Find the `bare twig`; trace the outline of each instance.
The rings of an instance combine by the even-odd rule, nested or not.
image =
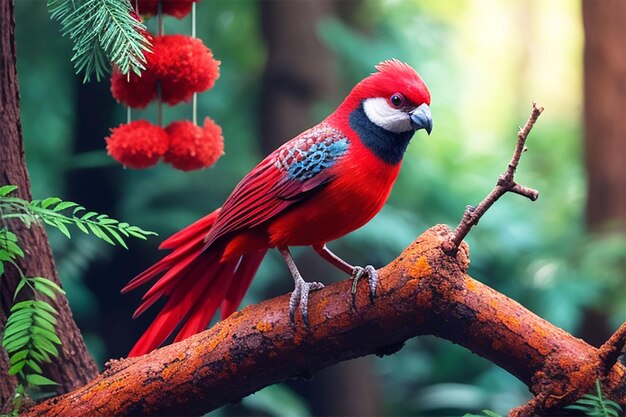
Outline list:
[[[626,322],[598,349],[598,356],[604,369],[600,371],[604,375],[610,371],[610,370],[617,361],[623,351],[626,344]]]
[[[520,160],[522,153],[526,150],[525,145],[527,137],[539,116],[543,112],[543,107],[539,107],[533,102],[530,116],[524,127],[518,131],[516,147],[512,158],[505,173],[499,176],[496,186],[482,202],[477,207],[469,206],[468,205],[459,224],[451,235],[450,241],[446,243],[444,249],[448,252],[453,252],[457,250],[460,244],[467,235],[473,226],[477,225],[480,219],[491,206],[502,196],[509,191],[526,197],[533,201],[537,199],[539,195],[538,191],[521,185],[515,182],[514,176]]]

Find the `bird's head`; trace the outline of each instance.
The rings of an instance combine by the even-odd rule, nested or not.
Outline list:
[[[353,109],[361,107],[371,123],[389,132],[395,133],[414,132],[423,128],[429,135],[432,129],[432,118],[429,107],[430,103],[430,94],[423,80],[411,66],[396,59],[382,62],[376,66],[377,71],[357,84],[346,99],[344,104]]]

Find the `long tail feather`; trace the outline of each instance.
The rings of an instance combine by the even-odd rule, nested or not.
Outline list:
[[[163,343],[182,322],[184,322],[174,341],[182,340],[205,329],[217,310],[221,306],[221,317],[227,317],[237,308],[267,250],[253,251],[234,259],[222,260],[225,244],[212,245],[205,250],[205,238],[213,225],[219,213],[218,209],[164,241],[160,247],[173,251],[148,269],[135,277],[123,288],[122,292],[127,292],[162,275],[146,293],[142,298],[142,303],[135,312],[134,317],[140,315],[162,297],[168,297],[167,301],[153,322],[131,350],[128,356],[140,356],[153,350]]]
[[[223,299],[233,278],[233,274],[239,260],[224,262],[209,286],[205,288],[193,288],[197,293],[197,299],[189,313],[188,318],[176,337],[175,342],[182,340],[204,330],[211,320]]]
[[[220,307],[220,314],[222,320],[231,315],[237,308],[240,304],[256,273],[267,251],[266,249],[249,253],[243,256],[239,265],[236,271],[235,276],[230,285]]]
[[[179,323],[184,320],[190,310],[198,300],[199,296],[208,287],[211,282],[211,276],[208,274],[199,275],[202,267],[206,266],[204,261],[208,258],[198,258],[199,262],[192,266],[182,278],[166,303],[153,322],[138,341],[129,353],[129,357],[138,356],[142,355],[151,351],[158,347],[174,330]],[[212,272],[217,268],[219,264],[215,263],[206,272]]]

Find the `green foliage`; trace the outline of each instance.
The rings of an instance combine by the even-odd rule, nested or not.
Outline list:
[[[604,398],[603,395],[599,379],[597,379],[595,384],[596,390],[596,394],[585,394],[573,404],[568,406],[564,407],[565,410],[582,411],[585,416],[594,417],[618,417],[622,411],[622,407],[614,401]],[[480,414],[466,413],[463,417],[501,417],[501,415],[488,409],[483,409]]]
[[[13,406],[16,413],[20,408],[24,399],[26,387],[34,387],[56,385],[56,382],[42,375],[42,364],[51,362],[51,358],[59,356],[58,346],[62,345],[56,331],[57,311],[45,298],[54,300],[58,294],[66,295],[63,289],[46,277],[27,277],[17,263],[18,258],[24,258],[24,251],[20,248],[17,235],[9,230],[6,224],[7,219],[14,218],[19,220],[29,227],[34,223],[42,222],[57,228],[67,237],[72,238],[67,225],[72,224],[85,233],[90,233],[112,245],[119,244],[127,248],[122,236],[144,239],[153,233],[95,212],[85,212],[85,208],[73,202],[67,202],[55,197],[30,202],[9,195],[18,188],[12,185],[0,186],[0,219],[3,225],[0,229],[0,276],[4,275],[7,265],[11,266],[19,273],[20,279],[15,289],[13,300],[16,300],[24,288],[29,287],[34,298],[25,297],[12,306],[2,337],[2,347],[9,357],[9,375],[16,375],[20,381],[13,398]],[[63,214],[70,211],[71,215]]]
[[[34,200],[30,202],[7,195],[16,188],[13,186],[2,186],[0,190],[0,212],[4,219],[18,218],[28,226],[34,222],[42,221],[47,224],[56,228],[67,237],[72,238],[67,225],[73,225],[86,234],[90,233],[112,245],[118,244],[127,248],[124,238],[133,237],[145,240],[150,235],[156,235],[156,233],[143,230],[136,226],[132,226],[125,222],[121,222],[106,215],[87,210],[82,206],[76,203],[62,200],[56,197],[52,197],[41,200]],[[69,213],[71,209],[71,215],[63,213]]]
[[[604,398],[603,395],[599,379],[597,379],[595,384],[596,390],[595,394],[585,394],[573,404],[564,408],[568,410],[582,411],[586,416],[593,417],[618,417],[622,411],[622,407],[614,401]]]
[[[472,275],[553,323],[580,337],[582,311],[589,309],[608,314],[614,328],[623,322],[623,242],[591,241],[584,228],[585,184],[579,112],[583,105],[581,68],[582,34],[579,2],[553,2],[549,8],[521,7],[515,2],[495,2],[487,9],[478,2],[367,1],[346,3],[339,18],[319,21],[316,33],[333,53],[334,66],[340,75],[332,94],[316,104],[307,125],[312,125],[333,110],[348,91],[382,59],[397,57],[414,65],[427,82],[433,97],[431,109],[438,124],[430,137],[417,134],[408,149],[399,178],[383,211],[363,228],[332,244],[331,249],[355,264],[385,265],[426,228],[440,222],[455,226],[467,204],[475,204],[486,195],[511,156],[517,126],[524,123],[532,99],[547,109],[531,135],[518,180],[541,191],[541,198],[533,204],[513,194],[500,200],[469,236]],[[67,38],[50,37],[52,23],[43,7],[35,8],[27,2],[16,1],[16,36],[20,66],[24,137],[34,196],[47,196],[50,189],[71,191],[67,173],[105,177],[116,186],[114,204],[120,218],[166,234],[173,233],[220,205],[240,179],[261,159],[259,148],[262,77],[268,51],[262,35],[259,2],[247,0],[232,2],[198,2],[198,35],[205,40],[222,63],[220,79],[211,92],[198,97],[199,114],[208,114],[223,126],[227,154],[211,170],[183,173],[162,165],[146,170],[97,169],[85,162],[90,157],[106,159],[105,151],[79,154],[88,138],[76,128],[77,106],[73,74],[67,71]],[[527,387],[505,371],[457,345],[430,337],[413,338],[399,353],[372,361],[385,415],[444,416],[489,409],[505,416],[509,409],[530,399]],[[84,264],[75,270],[63,267],[63,248],[69,263],[87,262],[84,243],[91,244],[92,264],[110,255],[107,264],[122,264],[123,251],[107,251],[81,233],[69,241],[56,234],[51,239],[68,294],[80,300],[71,305],[78,320],[95,323],[92,331],[100,331],[108,306],[129,301],[86,288],[79,278],[90,268],[90,279],[97,281],[109,266]],[[271,250],[246,297],[245,305],[291,290],[291,280],[280,256]],[[165,17],[166,33],[188,33],[189,21]],[[189,106],[167,108],[166,120],[189,118]],[[303,272],[310,276],[345,278],[331,267],[318,272],[307,266]],[[89,111],[106,115],[110,111],[107,99],[90,102]],[[157,248],[136,254],[141,266],[153,263]],[[132,114],[155,121],[156,105]],[[327,268],[307,248],[300,252],[318,268]],[[96,333],[113,353],[121,344]],[[106,127],[115,125],[125,117],[121,106]],[[450,382],[466,385],[465,396],[459,399],[459,391]],[[434,392],[447,403],[423,400]],[[519,25],[520,11],[533,25]],[[146,24],[156,30],[156,18]],[[71,190],[89,196],[90,191]],[[124,345],[134,342],[128,335]]]
[[[146,28],[140,21],[131,15],[132,5],[128,0],[48,0],[48,4],[51,14],[51,18],[60,22],[62,35],[70,37],[74,44],[74,55],[72,59],[77,73],[84,72],[84,82],[88,82],[93,72],[98,81],[110,70],[109,62],[118,67],[123,74],[127,74],[131,71],[139,75],[144,68],[146,61],[143,53],[150,50],[150,43],[142,33]]]
[[[41,375],[42,371],[40,364],[51,361],[51,357],[57,357],[59,353],[56,345],[62,345],[56,333],[56,317],[58,313],[48,302],[41,300],[24,300],[13,305],[3,336],[2,345],[10,359],[9,375],[18,375],[22,381],[27,381],[29,385],[55,385],[55,382],[46,378]],[[36,277],[23,280],[19,283],[26,282],[30,285],[34,283],[38,284],[39,288],[35,287],[37,291],[45,287],[45,295],[51,294],[51,298],[56,298],[55,292],[62,293],[62,290],[51,281],[42,277]],[[18,289],[14,295],[18,295]]]

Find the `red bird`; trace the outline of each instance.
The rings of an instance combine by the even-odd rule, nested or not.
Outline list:
[[[358,279],[367,275],[372,300],[379,277],[371,265],[365,267],[353,266],[339,258],[326,247],[326,243],[341,237],[367,223],[383,206],[397,177],[405,150],[416,130],[424,129],[430,134],[432,127],[429,92],[424,82],[411,66],[396,60],[388,60],[375,67],[378,71],[357,84],[336,111],[319,124],[282,145],[256,166],[236,187],[223,206],[164,241],[159,248],[173,250],[157,263],[131,280],[121,292],[129,291],[165,273],[147,292],[133,317],[142,313],[164,295],[168,300],[154,321],[128,355],[139,356],[156,348],[168,337],[180,322],[184,322],[175,340],[180,341],[205,329],[219,307],[222,319],[236,311],[268,249],[276,247],[284,258],[296,284],[289,303],[290,318],[293,323],[299,305],[304,323],[308,326],[307,304],[309,291],[324,287],[320,282],[304,282],[289,251],[288,246],[310,246],[326,260],[354,278],[353,297]]]

